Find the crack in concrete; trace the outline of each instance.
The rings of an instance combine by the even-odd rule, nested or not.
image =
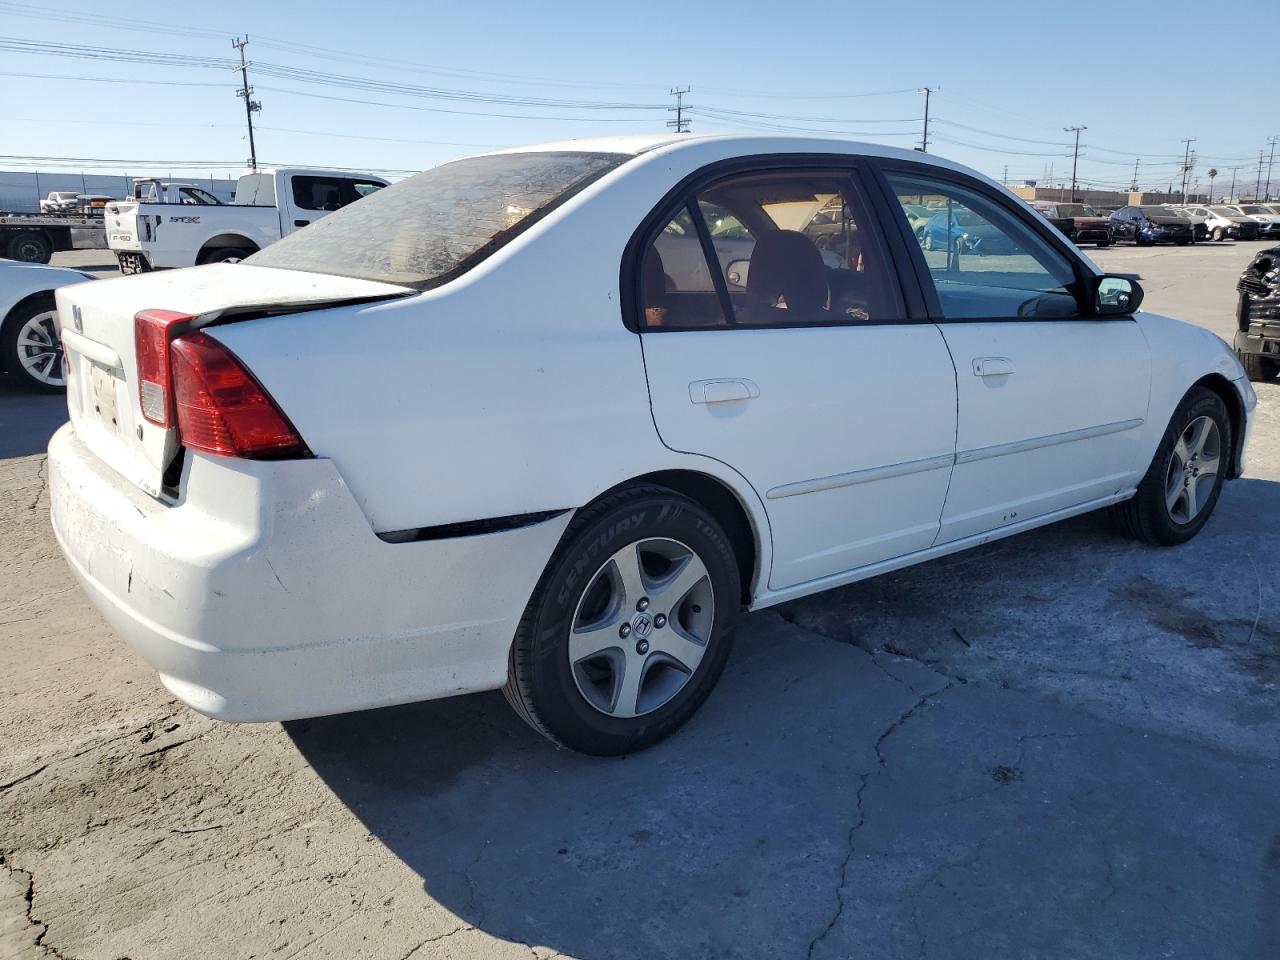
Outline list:
[[[34,512],[37,508],[40,501],[48,487],[47,466],[47,456],[40,458],[37,474],[37,478],[39,482],[39,487],[34,498],[27,508],[29,512]]]
[[[4,866],[22,884],[25,880],[24,887],[25,915],[28,926],[38,930],[32,942],[34,946],[40,948],[44,955],[59,960],[75,960],[44,941],[49,931],[47,922],[34,917],[34,874],[30,871],[19,868],[9,863],[7,857],[11,854],[0,853],[0,866]]]
[[[846,854],[841,865],[839,882],[835,890],[837,902],[837,910],[819,934],[810,941],[806,956],[811,960],[818,945],[826,939],[838,922],[844,911],[846,904],[843,891],[848,879],[848,870],[856,848],[856,836],[866,822],[864,795],[872,777],[880,774],[887,769],[887,760],[882,749],[886,741],[906,724],[928,703],[964,681],[950,680],[937,690],[918,697],[914,703],[881,732],[875,743],[874,748],[877,764],[872,770],[862,773],[855,796],[856,819],[848,831]]]
[[[413,947],[407,952],[397,959],[400,960],[408,960],[417,953],[425,946],[445,940],[465,931],[476,929],[473,925],[468,924],[464,924],[456,928],[445,933],[423,940]]]

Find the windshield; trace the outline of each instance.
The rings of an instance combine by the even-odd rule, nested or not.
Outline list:
[[[1218,206],[1209,208],[1213,214],[1226,218],[1230,218],[1239,216],[1239,212],[1227,207]]]
[[[1096,216],[1095,212],[1083,204],[1059,204],[1057,208],[1059,217],[1077,217]]]
[[[622,154],[557,151],[501,154],[469,158],[444,164],[369,195],[291,235],[245,260],[249,264],[352,277],[425,288],[442,284],[480,262],[559,203],[630,158]]]
[[[1156,216],[1182,220],[1183,216],[1180,211],[1160,206],[1142,206],[1138,208],[1149,217],[1154,217]]]
[[[1269,215],[1270,211],[1259,205],[1250,205],[1241,207],[1244,213],[1251,215]]]

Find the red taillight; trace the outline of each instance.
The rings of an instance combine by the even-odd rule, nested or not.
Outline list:
[[[166,310],[144,310],[135,315],[135,346],[140,408],[146,420],[167,429],[173,425],[173,404],[169,355],[170,346],[176,325],[191,320],[192,316]]]
[[[258,459],[307,455],[308,451],[300,436],[260,385],[225,346],[199,331],[178,337],[170,343],[172,379],[180,441],[189,448],[220,455]]]

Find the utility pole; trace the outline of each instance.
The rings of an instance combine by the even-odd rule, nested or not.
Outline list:
[[[1266,201],[1270,199],[1270,186],[1272,175],[1272,168],[1274,157],[1276,144],[1280,137],[1274,135],[1267,138],[1270,145],[1270,155],[1268,160],[1267,169],[1266,187],[1264,196]]]
[[[1131,183],[1130,190],[1134,192],[1138,191],[1138,175],[1140,160],[1136,158],[1135,163],[1132,182]]]
[[[676,98],[676,106],[667,108],[669,112],[674,112],[677,117],[673,120],[667,120],[666,126],[673,129],[678,133],[688,132],[690,121],[683,116],[686,109],[683,103],[683,95],[690,92],[691,88],[672,88],[669,93]]]
[[[1196,138],[1187,138],[1182,141],[1184,144],[1184,161],[1182,165],[1181,191],[1182,197],[1182,202],[1185,204],[1187,200],[1187,184],[1192,163],[1190,149],[1190,144],[1196,142]]]
[[[1255,185],[1254,201],[1261,201],[1262,174],[1264,161],[1264,153],[1260,149],[1259,156],[1258,173]]]
[[[1007,163],[1003,168],[1003,175],[1002,184],[1007,187],[1008,183],[1008,175],[1007,173],[1008,167]]]
[[[928,135],[929,123],[929,114],[930,96],[932,92],[937,92],[925,86],[919,90],[924,96],[924,111],[923,128],[920,151],[927,153],[927,149],[929,141]]]
[[[1236,198],[1235,193],[1235,189],[1237,174],[1239,167],[1232,167],[1232,178],[1230,191],[1228,195],[1229,199],[1229,202],[1235,202]]]
[[[1064,127],[1064,132],[1074,132],[1075,138],[1073,153],[1073,160],[1071,190],[1071,201],[1074,202],[1076,198],[1077,174],[1077,168],[1080,132],[1088,128],[1082,125],[1077,126]]]
[[[250,42],[247,33],[242,40],[238,38],[232,40],[232,47],[238,49],[240,56],[240,70],[242,74],[242,87],[236,92],[238,97],[244,98],[250,150],[249,169],[256,171],[257,167],[252,115],[261,110],[261,103],[251,99],[253,88],[249,85],[247,77],[247,64],[244,53],[244,47]]]

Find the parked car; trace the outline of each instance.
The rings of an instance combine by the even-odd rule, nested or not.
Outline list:
[[[1237,283],[1237,331],[1234,338],[1235,350],[1250,380],[1257,382],[1273,381],[1280,372],[1280,245],[1259,251],[1243,272]]]
[[[1280,216],[1262,204],[1241,204],[1237,205],[1228,205],[1228,209],[1257,223],[1258,236],[1261,240],[1280,237]]]
[[[1187,245],[1194,242],[1194,228],[1190,221],[1163,206],[1124,206],[1112,214],[1110,220],[1114,237],[1118,240],[1130,240],[1140,246],[1150,245],[1163,242]]]
[[[1189,221],[1193,226],[1194,242],[1209,240],[1210,232],[1206,217],[1195,212],[1189,206],[1166,204],[1165,208],[1173,215]]]
[[[1192,207],[1192,212],[1204,218],[1210,234],[1210,238],[1216,241],[1228,239],[1239,239],[1248,240],[1257,238],[1257,222],[1239,214],[1224,206],[1212,206],[1210,207]]]
[[[64,358],[57,325],[54,291],[59,287],[94,279],[92,275],[71,269],[0,259],[0,370],[7,372],[25,386],[42,392],[58,392],[65,388]]]
[[[1151,544],[1183,544],[1205,526],[1226,479],[1239,475],[1255,396],[1231,348],[1201,328],[1139,310],[1143,292],[1133,277],[1106,275],[994,181],[930,154],[821,138],[684,136],[607,138],[515,149],[444,164],[378,192],[243,261],[62,288],[58,294],[70,364],[69,421],[51,441],[48,464],[53,526],[73,572],[108,620],[152,664],[173,695],[210,716],[243,721],[280,720],[500,688],[531,727],[585,753],[616,754],[653,744],[689,720],[725,668],[736,616],[1107,506],[1127,530]],[[991,253],[923,249],[898,204],[934,200]],[[746,284],[731,287],[712,244],[710,208],[732,217],[752,246]],[[849,246],[829,265],[804,228],[838,196]],[[667,226],[683,217],[701,241],[663,248]]]
[[[1114,239],[1109,219],[1086,205],[1078,203],[1060,203],[1048,201],[1037,201],[1032,203],[1032,207],[1062,232],[1070,240],[1076,243],[1093,243],[1100,247],[1110,246]]]
[[[39,209],[41,213],[55,213],[70,212],[76,210],[78,193],[71,191],[52,191],[43,199],[39,201]]]
[[[188,196],[118,201],[108,205],[106,214],[107,242],[125,274],[219,262],[235,262],[388,184],[385,179],[371,175],[296,169],[259,170],[238,179],[235,204],[199,203],[193,211]]]
[[[1009,252],[1011,241],[1008,236],[967,209],[954,208],[949,211],[945,209],[935,212],[926,223],[920,241],[925,250],[953,250],[980,254],[1002,252]]]

